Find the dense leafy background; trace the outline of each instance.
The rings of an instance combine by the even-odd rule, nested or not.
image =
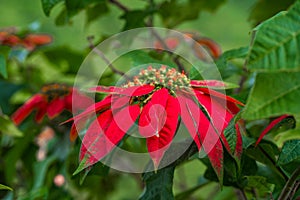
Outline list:
[[[0,178],[0,198],[9,199],[181,199],[263,199],[278,198],[289,180],[297,180],[298,176],[294,172],[300,165],[300,107],[299,103],[300,91],[300,62],[299,39],[300,1],[272,1],[268,0],[246,1],[229,0],[225,1],[161,0],[120,0],[125,9],[107,0],[44,0],[31,2],[12,0],[2,2],[0,9],[1,16],[0,27],[16,27],[21,34],[32,33],[46,33],[52,36],[53,42],[49,45],[40,47],[32,52],[0,45]],[[55,82],[73,84],[77,71],[89,51],[87,37],[94,36],[94,42],[99,42],[108,37],[123,30],[149,25],[150,22],[155,26],[167,27],[182,31],[191,31],[213,39],[220,44],[224,52],[216,62],[224,80],[240,85],[239,89],[228,90],[228,94],[237,98],[247,105],[238,117],[244,118],[243,147],[244,151],[240,161],[225,152],[224,182],[222,188],[207,158],[198,159],[194,145],[176,162],[156,173],[136,174],[128,174],[115,171],[99,163],[91,170],[72,177],[78,165],[80,139],[73,143],[69,141],[69,125],[58,126],[59,123],[69,118],[70,114],[66,113],[53,120],[45,120],[40,124],[36,124],[31,116],[19,127],[14,126],[9,117],[14,111],[45,84]],[[174,62],[167,56],[163,57],[149,52],[139,52],[128,56],[130,61],[125,59],[120,63],[139,63],[153,59],[163,62]],[[42,161],[37,160],[37,154],[41,147],[37,143],[38,136],[41,132],[50,131],[46,127],[57,134],[47,143],[47,157]],[[271,120],[283,114],[289,114],[287,118],[274,127],[264,140],[256,147],[254,142]],[[108,85],[114,83],[118,77],[108,70],[100,83]],[[63,174],[67,183],[61,188],[52,182],[56,174]],[[235,144],[230,124],[226,135],[231,144]],[[295,192],[294,198],[300,195],[299,191]]]

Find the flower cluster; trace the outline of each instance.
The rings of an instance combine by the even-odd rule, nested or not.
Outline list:
[[[150,84],[150,85],[164,87],[173,90],[181,88],[186,88],[190,87],[190,81],[184,73],[179,73],[173,68],[169,69],[165,66],[162,66],[158,69],[154,68],[150,66],[146,69],[144,69],[139,72],[138,76],[134,77],[132,82],[129,82],[123,87],[141,86],[141,85]]]
[[[83,169],[92,165],[102,159],[114,149],[122,139],[133,124],[138,124],[140,135],[146,138],[147,148],[155,168],[157,169],[166,151],[170,146],[178,128],[180,119],[186,127],[199,150],[203,149],[207,154],[219,178],[221,178],[223,173],[223,147],[229,152],[235,156],[240,157],[242,149],[242,142],[240,132],[238,126],[236,126],[236,145],[232,150],[224,134],[224,130],[227,126],[233,117],[239,110],[238,104],[243,105],[242,103],[224,94],[211,89],[210,86],[223,88],[226,84],[217,80],[209,81],[199,81],[189,80],[184,74],[180,73],[173,69],[167,69],[164,65],[159,69],[155,69],[150,66],[146,69],[140,71],[139,75],[132,81],[122,87],[112,87],[97,86],[94,91],[109,94],[104,99],[87,108],[86,110],[68,121],[73,121],[79,130],[88,118],[96,112],[97,118],[93,120],[89,126],[83,139],[80,154],[81,165],[79,167]]]

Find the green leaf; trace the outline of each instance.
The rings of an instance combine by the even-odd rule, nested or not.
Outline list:
[[[91,22],[108,13],[109,9],[106,3],[107,2],[101,2],[95,5],[96,6],[89,7],[87,8],[86,12],[87,20],[86,18],[87,24]]]
[[[8,190],[12,191],[12,188],[9,187],[4,185],[0,184],[0,190]]]
[[[173,200],[174,198],[172,189],[173,185],[173,178],[174,174],[175,166],[172,165],[165,168],[161,169],[156,172],[148,172],[144,174],[143,175],[143,180],[146,184],[145,188],[143,193],[139,199],[142,200],[154,200],[152,199],[159,200]]]
[[[274,139],[276,142],[276,143],[279,147],[283,146],[284,142],[288,140],[296,139],[300,139],[300,129],[298,128],[294,129],[293,129],[282,132],[276,135]]]
[[[271,17],[280,11],[286,10],[289,6],[295,2],[295,0],[273,1],[275,0],[260,0],[256,2],[256,3],[253,7],[250,14],[249,18],[250,22],[254,25],[256,25]]]
[[[247,154],[246,155],[253,159],[270,167],[273,171],[274,172],[278,173],[278,175],[281,175],[278,171],[274,164],[276,161],[276,156],[278,155],[279,151],[276,145],[271,142],[265,141],[263,140],[257,147],[251,146],[247,149],[243,151]]]
[[[26,200],[41,199],[48,199],[49,194],[49,190],[46,186],[42,186],[44,187],[37,188],[33,190],[28,193],[26,193],[22,195],[20,195],[18,199],[22,200]]]
[[[55,5],[59,4],[57,3],[64,1],[62,0],[41,0],[42,5],[43,9],[44,12],[46,16],[49,16],[51,11]]]
[[[74,16],[78,12],[83,9],[89,7],[87,6],[92,6],[90,5],[97,3],[104,2],[104,0],[65,0],[67,10],[70,17]]]
[[[278,159],[278,164],[280,165],[284,165],[289,163],[295,160],[296,160],[300,159],[300,140],[290,140],[286,142],[285,142],[281,152]]]
[[[187,0],[183,1],[175,0],[171,0],[169,1],[164,1],[160,7],[159,6],[159,11],[158,11],[162,18],[164,24],[169,28],[171,28],[175,26],[180,24],[185,21],[192,20],[196,19],[201,11],[208,11],[212,12],[216,10],[219,6],[225,2],[227,0],[219,0],[203,1]]]
[[[17,171],[16,167],[16,163],[19,161],[22,156],[27,153],[26,151],[31,145],[32,147],[32,141],[34,141],[35,135],[40,132],[35,127],[33,123],[30,127],[31,128],[27,127],[27,129],[23,132],[27,132],[26,137],[18,138],[15,139],[13,147],[3,155],[5,174],[5,179],[8,184],[13,184],[14,178],[16,175]]]
[[[299,0],[286,12],[282,12],[271,18],[260,25],[254,30],[255,36],[248,57],[248,63],[247,67],[251,70],[256,71],[300,71],[300,59],[299,50],[298,46],[300,38],[300,2]]]
[[[256,80],[254,86],[251,91],[246,105],[244,113],[242,115],[243,119],[252,120],[265,118],[279,116],[285,114],[296,114],[300,113],[299,96],[300,98],[300,72],[278,72],[274,73],[261,73],[257,74]]]
[[[146,26],[145,25],[145,18],[151,13],[144,11],[146,10],[132,10],[134,11],[129,11],[125,13],[125,14],[121,16],[122,17],[120,18],[125,20],[125,25],[123,29],[123,30],[127,30],[137,28]]]
[[[40,162],[35,163],[34,168],[34,180],[33,191],[43,186],[43,184],[44,184],[48,169],[51,165],[52,164],[56,161],[57,158],[55,156],[51,156]]]
[[[151,64],[157,63],[155,67],[159,67],[158,68],[162,65],[166,65],[170,67],[177,68],[177,65],[176,65],[171,61],[167,59],[160,60],[152,57],[150,54],[144,51],[138,50],[134,50],[136,51],[132,51],[124,56],[128,57],[132,62],[131,65],[133,66],[137,66]]]
[[[0,116],[0,131],[1,133],[15,137],[22,137],[23,135],[24,134],[20,131],[19,130],[13,123],[8,116]]]
[[[249,48],[247,47],[241,47],[241,48],[229,50],[223,53],[215,62],[215,63],[217,66],[223,79],[229,78],[230,77],[238,73],[241,73],[242,71],[241,67],[236,66],[236,65],[228,61],[235,59],[242,59],[247,57]]]
[[[269,183],[267,182],[267,178],[262,176],[247,176],[245,177],[247,180],[247,187],[254,188],[258,192],[259,196],[262,196],[267,194],[273,192],[274,188],[274,184]]]
[[[4,56],[0,54],[0,74],[6,79],[8,77],[6,67],[6,60]]]
[[[73,73],[75,74],[77,73],[80,66],[84,59],[84,55],[80,52],[74,50],[67,46],[59,46],[54,48],[48,49],[44,51],[43,52],[47,60],[52,63],[58,70],[61,70],[65,68],[63,67],[67,68],[65,72]],[[64,66],[68,65],[67,66],[67,67]]]
[[[55,19],[55,25],[60,26],[66,25],[67,24],[71,24],[70,18],[66,9],[67,8],[64,8]]]
[[[208,180],[203,177],[200,177],[199,181],[197,185],[187,190],[176,195],[175,198],[177,200],[184,200],[189,198],[194,192],[210,183]]]

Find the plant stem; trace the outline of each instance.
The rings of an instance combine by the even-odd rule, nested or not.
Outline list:
[[[89,46],[92,50],[93,51],[103,59],[103,60],[113,72],[122,76],[128,80],[129,80],[129,77],[123,72],[115,68],[103,53],[103,52],[96,48],[92,41],[93,39],[93,37],[88,37],[89,45]]]
[[[289,199],[290,196],[291,198],[293,197],[289,195],[294,195],[293,193],[297,191],[292,191],[296,189],[297,190],[298,185],[299,187],[299,181],[297,185],[297,179],[299,175],[300,177],[300,167],[298,167],[293,173],[286,183],[278,199],[279,200],[285,200]]]
[[[246,59],[243,65],[243,68],[242,68],[245,74],[242,75],[240,80],[239,83],[239,88],[235,89],[234,92],[236,94],[240,93],[243,88],[244,85],[247,79],[247,75],[246,75],[248,72],[247,66],[248,64],[248,60]],[[251,37],[250,45],[249,46],[251,47],[253,45],[256,34],[256,31],[253,31]]]
[[[109,2],[115,5],[119,8],[125,12],[129,12],[129,9],[124,5],[118,1],[116,0],[109,0]]]

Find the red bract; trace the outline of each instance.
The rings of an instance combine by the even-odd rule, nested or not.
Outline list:
[[[69,120],[74,122],[73,126],[78,123],[82,125],[92,114],[96,113],[97,117],[90,125],[83,139],[80,155],[81,164],[77,171],[81,170],[94,164],[106,156],[122,139],[133,124],[138,124],[140,135],[146,138],[147,149],[154,164],[155,169],[157,169],[162,158],[171,144],[179,124],[179,118],[183,122],[197,146],[199,150],[203,149],[206,153],[216,173],[221,180],[223,173],[223,154],[224,148],[235,156],[239,157],[242,150],[242,143],[239,128],[236,124],[236,145],[233,153],[223,132],[233,117],[239,110],[237,104],[242,105],[239,101],[209,88],[210,86],[222,88],[225,87],[225,83],[218,81],[192,81],[187,78],[185,74],[179,73],[174,69],[168,69],[165,65],[158,69],[152,68],[150,65],[147,69],[141,70],[138,76],[134,77],[132,82],[129,82],[121,87],[109,87],[99,86],[91,89],[94,91],[109,94],[106,98],[101,101],[96,103],[88,108],[82,113]]]
[[[12,115],[12,119],[15,124],[18,125],[32,112],[36,109],[35,122],[41,122],[44,116],[46,115],[51,119],[57,116],[65,110],[72,112],[72,108],[76,112],[85,108],[93,103],[92,99],[82,94],[75,88],[60,84],[53,84],[44,86],[41,90],[40,93],[36,94],[26,101],[24,105],[23,105]],[[76,98],[80,104],[72,104],[72,98]]]
[[[286,115],[283,115],[275,119],[264,129],[260,135],[260,136],[256,142],[255,146],[257,146],[263,138],[270,130],[284,119],[288,117],[290,115],[284,114]]]
[[[24,37],[21,37],[13,33],[12,33],[4,31],[0,32],[0,45],[4,45],[12,47],[18,47],[20,46],[25,48],[29,51],[33,51],[37,46],[39,46],[51,43],[52,41],[52,37],[46,34],[29,34]]]
[[[212,57],[213,59],[217,59],[222,53],[220,46],[214,41],[211,39],[206,37],[202,37],[197,34],[193,33],[183,33],[184,37],[182,38],[181,38],[177,36],[172,36],[163,40],[164,41],[156,41],[154,44],[155,49],[159,51],[164,50],[169,50],[174,51],[180,44],[182,42],[186,43],[190,45],[193,52],[194,52],[195,56],[204,61],[207,61],[208,57],[208,55]]]

